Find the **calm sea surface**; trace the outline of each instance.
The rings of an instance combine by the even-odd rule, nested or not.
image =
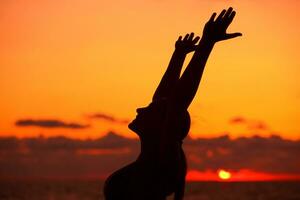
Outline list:
[[[186,191],[185,200],[300,200],[300,182],[244,182],[240,183],[236,182],[193,182],[187,184]],[[94,180],[92,181],[64,181],[35,180],[27,181],[0,181],[0,200],[103,200],[102,191],[103,182]]]

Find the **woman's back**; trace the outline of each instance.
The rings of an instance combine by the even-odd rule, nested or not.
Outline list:
[[[139,199],[148,200],[156,200],[165,199],[169,195],[183,188],[180,187],[184,184],[186,172],[186,161],[183,150],[180,148],[180,154],[178,158],[174,167],[174,163],[166,163],[162,165],[158,163],[159,161],[151,159],[147,156],[146,158],[141,154],[136,161],[126,166],[115,172],[107,179],[105,183],[104,192],[106,200],[117,200],[122,199],[141,200]]]

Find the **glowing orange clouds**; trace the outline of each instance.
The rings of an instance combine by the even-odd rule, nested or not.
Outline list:
[[[128,148],[124,147],[126,148],[109,149],[80,149],[75,152],[79,155],[112,155],[116,154],[114,155],[127,154],[131,152],[130,148]]]
[[[64,0],[58,1],[45,0],[39,1],[1,1],[0,6],[1,13],[0,24],[3,30],[0,34],[0,87],[1,91],[0,136],[14,135],[20,137],[37,136],[41,134],[46,136],[63,135],[75,138],[96,138],[111,130],[132,137],[125,124],[113,124],[108,121],[99,120],[86,129],[72,130],[68,129],[50,130],[38,127],[26,128],[13,125],[17,120],[25,118],[44,119],[62,119],[68,121],[75,121],[85,124],[87,119],[80,117],[86,113],[109,113],[121,119],[134,119],[136,108],[148,104],[155,89],[168,63],[178,35],[193,31],[200,36],[203,25],[213,12],[228,7],[228,1],[183,1],[175,0],[155,1],[151,0],[141,1],[97,1],[93,0],[81,1]],[[192,120],[191,134],[195,137],[207,137],[218,136],[228,131],[231,137],[248,136],[255,134],[267,136],[274,132],[286,138],[298,139],[300,131],[298,124],[300,113],[299,99],[300,95],[298,50],[300,45],[299,34],[299,1],[269,0],[257,3],[257,1],[231,1],[230,3],[238,12],[232,27],[232,31],[242,31],[243,37],[230,42],[218,44],[208,61],[199,91],[190,109]],[[263,123],[233,125],[227,121],[235,116],[241,116]]]

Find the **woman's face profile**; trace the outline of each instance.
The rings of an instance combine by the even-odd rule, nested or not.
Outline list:
[[[151,131],[159,131],[161,127],[163,120],[163,114],[164,112],[162,108],[157,104],[159,103],[151,103],[149,106],[145,107],[137,108],[136,110],[137,114],[135,119],[128,125],[129,129],[137,133],[143,133]]]

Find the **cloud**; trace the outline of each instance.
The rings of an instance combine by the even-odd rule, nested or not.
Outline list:
[[[17,120],[15,123],[16,126],[25,127],[30,126],[34,126],[46,128],[59,128],[78,129],[82,129],[87,128],[90,126],[77,123],[67,123],[60,120],[52,119],[44,119],[40,120],[28,119],[20,119],[22,120]]]
[[[248,124],[248,129],[253,130],[268,130],[268,127],[264,122],[260,121],[254,121]]]
[[[125,119],[119,119],[114,117],[114,116],[102,113],[98,113],[100,112],[88,115],[88,118],[91,119],[100,119],[108,121],[113,123],[128,124],[129,122],[129,120]]]
[[[232,118],[229,122],[231,124],[241,124],[246,123],[246,119],[242,117],[239,116],[237,117]]]
[[[0,177],[61,177],[84,177],[93,174],[98,177],[105,177],[109,174],[135,160],[138,156],[140,152],[140,144],[138,140],[126,138],[111,132],[103,137],[96,139],[90,139],[82,140],[63,137],[58,137],[42,138],[44,137],[18,139],[14,137],[0,138]],[[300,161],[298,158],[300,154],[300,140],[296,141],[287,140],[277,136],[268,137],[268,138],[257,136],[247,138],[243,137],[231,140],[227,134],[221,137],[192,139],[188,137],[183,143],[190,170],[207,171],[216,171],[221,168],[236,171],[246,169],[259,172],[279,174],[283,173],[294,174],[300,174]]]
[[[105,177],[114,171],[136,159],[138,155],[140,147],[138,141],[134,139],[129,139],[112,133],[110,133],[103,137],[98,139],[88,139],[84,140],[76,139],[71,139],[64,137],[54,137],[46,138],[42,137],[32,138],[25,138],[21,139],[13,137],[1,138],[0,136],[0,179],[6,177],[17,177],[21,178],[40,177],[50,177],[48,178],[63,177],[77,178],[80,177],[89,177],[92,175],[96,177]]]
[[[300,160],[296,158],[300,153],[300,141],[292,141],[283,139],[278,136],[274,136],[266,138],[264,137],[256,136],[249,138],[242,137],[233,140],[226,136],[208,139],[187,140],[185,144],[185,148],[188,155],[192,153],[193,158],[190,162],[190,167],[199,170],[215,170],[223,168],[234,170],[249,169],[255,171],[277,173],[300,173]],[[201,163],[195,162],[192,160],[201,160]],[[197,154],[198,159],[194,158]]]
[[[257,130],[255,131],[263,130],[267,130],[269,129],[265,122],[261,121],[262,120],[257,120],[247,119],[243,117],[239,116],[238,116],[229,120],[229,123],[233,125],[245,125],[247,129],[252,130]]]

